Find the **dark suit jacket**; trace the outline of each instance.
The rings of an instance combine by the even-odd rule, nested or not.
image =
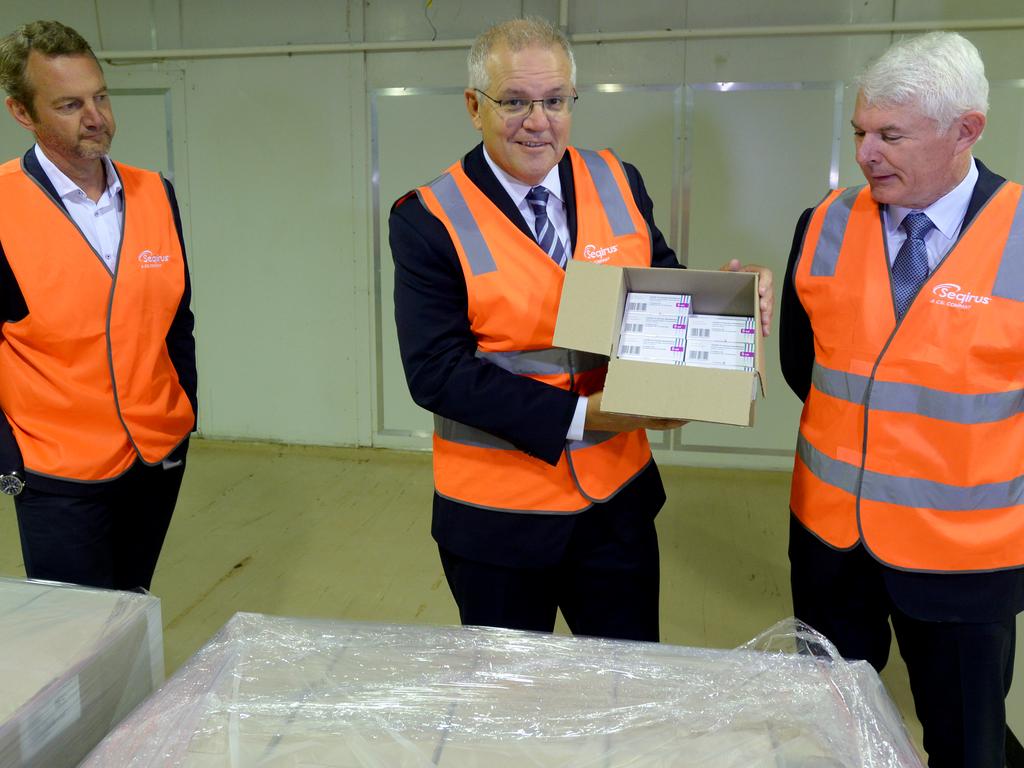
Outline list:
[[[937,574],[903,571],[883,566],[883,573],[890,595],[895,603],[903,612],[923,620],[993,621],[1024,610],[1024,570],[1018,569],[988,573],[954,574]],[[779,339],[782,372],[791,389],[804,401],[809,393],[814,356],[813,332],[807,315],[797,295],[794,283],[794,272],[812,210],[808,209],[802,214],[797,225],[783,286]],[[979,176],[961,228],[963,232],[979,211],[1005,180],[977,161]],[[802,556],[797,551],[790,556]]]
[[[394,305],[402,360],[413,401],[427,410],[483,430],[507,440],[527,454],[554,465],[562,454],[578,395],[506,371],[475,357],[477,344],[469,326],[466,284],[456,252],[445,227],[411,194],[399,199],[392,208],[389,224],[391,249],[395,265]],[[544,566],[558,561],[574,525],[574,515],[527,515],[476,509],[435,495],[432,533],[441,546],[461,556],[504,566]],[[612,515],[623,536],[628,536],[632,521],[654,517],[664,500],[664,492],[654,463],[612,500],[602,505]],[[480,144],[462,159],[467,175],[511,221],[532,238],[528,225],[486,162]],[[653,221],[653,204],[635,167],[624,164],[633,195],[652,233],[653,266],[674,267],[679,263]],[[564,196],[571,241],[575,245],[577,219],[571,163],[567,152],[558,166]]]
[[[194,317],[190,309],[190,281],[187,264],[183,264],[184,270],[184,288],[178,309],[166,336],[168,352],[183,388],[193,407],[193,412],[197,415],[197,375],[194,335]],[[19,321],[29,314],[20,288],[3,251],[2,235],[0,237],[0,323]],[[23,469],[21,454],[7,419],[0,419],[0,473]],[[53,493],[80,495],[91,493],[99,485],[76,483],[31,475],[27,480],[33,488]],[[22,158],[24,170],[38,182],[54,202],[66,211],[62,201],[37,159],[34,148],[30,148]],[[179,210],[172,185],[164,179],[164,185],[167,193],[184,259],[185,249]],[[187,438],[168,458],[175,460],[184,459],[189,444]]]

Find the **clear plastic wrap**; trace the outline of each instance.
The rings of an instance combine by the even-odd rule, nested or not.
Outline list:
[[[130,711],[158,687],[164,678],[160,600],[149,595],[84,588],[46,582],[0,579],[0,768],[61,768],[75,766]]]
[[[277,618],[238,613],[222,630],[92,753],[83,766],[185,766],[192,768],[239,766],[379,768],[632,767],[688,767],[891,768],[922,765],[876,673],[867,664],[843,662],[823,638],[789,619],[735,651],[557,636],[486,628],[433,628]]]

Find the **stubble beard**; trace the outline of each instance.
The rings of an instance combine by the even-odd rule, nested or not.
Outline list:
[[[88,138],[78,138],[73,141],[69,141],[64,137],[49,131],[41,131],[37,134],[37,138],[44,146],[51,147],[65,157],[91,161],[99,159],[109,153],[112,140],[112,136],[109,128],[105,128],[99,135]]]

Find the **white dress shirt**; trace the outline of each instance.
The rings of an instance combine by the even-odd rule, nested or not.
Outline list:
[[[44,172],[60,197],[72,219],[112,274],[116,270],[120,246],[123,217],[122,185],[109,156],[104,156],[106,187],[98,201],[93,202],[83,190],[54,164],[36,144],[34,148],[35,154]]]
[[[965,215],[971,199],[979,174],[976,164],[972,158],[968,172],[963,180],[952,190],[926,208],[919,211],[926,214],[935,226],[924,236],[928,254],[929,272],[933,271],[951,249],[959,236]],[[907,214],[920,210],[891,205],[885,207],[884,220],[890,266],[908,235],[900,226]]]
[[[565,204],[557,165],[553,167],[541,182],[536,185],[525,184],[511,176],[498,166],[489,155],[485,146],[483,153],[486,161],[500,183],[516,205],[536,238],[535,217],[526,196],[534,186],[543,186],[548,190],[547,215],[571,259],[571,246]],[[582,440],[586,416],[587,396],[579,396],[575,412],[566,437],[567,440]]]

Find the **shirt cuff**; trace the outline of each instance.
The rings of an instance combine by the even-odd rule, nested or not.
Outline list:
[[[584,430],[588,398],[585,396],[580,396],[577,402],[576,409],[566,437],[567,440],[574,440],[578,441],[583,439]]]

